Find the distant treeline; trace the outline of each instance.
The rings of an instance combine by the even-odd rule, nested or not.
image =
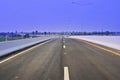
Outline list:
[[[27,32],[20,32],[14,31],[16,32],[0,32],[0,42],[3,41],[15,40],[28,38],[32,38],[42,36],[47,36],[51,35],[49,36],[54,35],[61,35],[59,36],[64,35],[103,35],[110,36],[108,35],[115,36],[120,36],[120,32],[112,32],[108,31],[102,32],[78,32],[74,31],[70,32],[41,32],[37,31]]]
[[[120,32],[112,32],[106,31],[104,32],[71,32],[71,35],[117,35],[115,36],[120,35]]]
[[[20,37],[24,38],[35,37],[42,35],[120,35],[120,32],[112,32],[108,31],[100,32],[74,32],[76,31],[68,32],[41,32],[37,31],[27,32],[19,32],[15,31],[17,32],[0,32],[0,37]]]

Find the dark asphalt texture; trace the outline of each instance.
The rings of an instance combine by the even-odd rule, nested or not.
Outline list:
[[[64,67],[67,66],[69,70],[69,76],[70,80],[120,80],[120,56],[115,55],[106,51],[99,49],[93,46],[87,44],[75,39],[66,38],[62,39],[63,38],[59,38],[51,40],[50,41],[36,48],[31,50],[12,59],[1,64],[0,65],[0,80],[64,80]],[[63,46],[64,45],[67,47],[63,48]]]

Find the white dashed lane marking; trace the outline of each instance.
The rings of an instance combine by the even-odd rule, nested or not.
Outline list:
[[[64,80],[70,80],[69,77],[69,71],[68,67],[64,67]]]
[[[66,47],[64,44],[63,46],[64,50]]]

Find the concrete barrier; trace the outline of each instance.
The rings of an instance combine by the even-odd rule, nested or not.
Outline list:
[[[8,41],[4,42],[0,42],[0,57],[11,53],[24,48],[31,46],[44,41],[54,38],[55,37],[40,37],[38,38],[33,38],[18,40]]]
[[[75,38],[84,40],[88,41],[99,44],[109,47],[120,50],[120,36],[70,36],[70,38]]]

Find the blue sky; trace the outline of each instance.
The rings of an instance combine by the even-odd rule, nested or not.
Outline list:
[[[120,0],[0,0],[0,32],[7,31],[31,31],[35,30],[42,31],[100,31],[102,30],[107,31],[105,30],[114,31],[120,31]]]

